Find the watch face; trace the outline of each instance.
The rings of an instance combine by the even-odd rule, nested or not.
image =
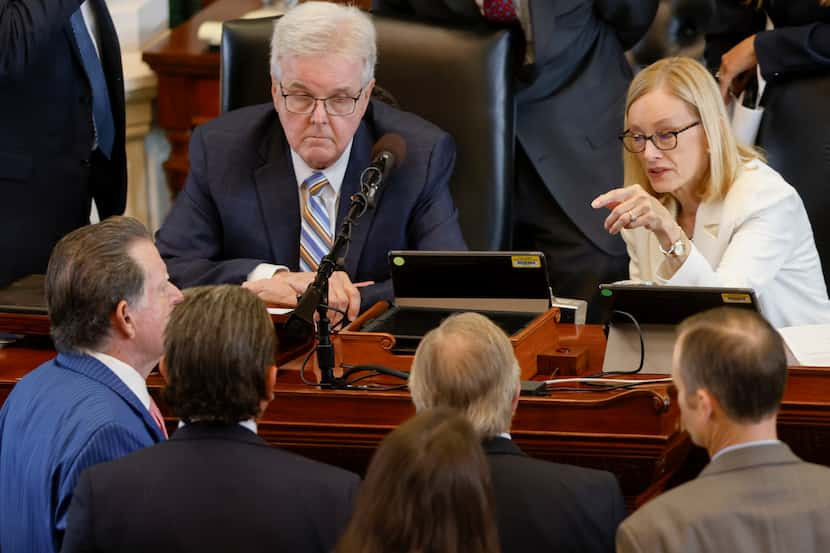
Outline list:
[[[681,257],[686,253],[686,244],[682,238],[673,244],[674,255]]]

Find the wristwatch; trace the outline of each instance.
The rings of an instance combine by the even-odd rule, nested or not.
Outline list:
[[[667,256],[683,257],[686,253],[686,244],[682,237],[672,243],[668,249],[663,249],[662,245],[658,241],[658,246],[661,253]]]

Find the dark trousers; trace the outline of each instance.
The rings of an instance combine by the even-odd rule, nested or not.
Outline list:
[[[604,317],[598,284],[628,279],[628,255],[610,255],[597,247],[578,229],[552,196],[521,146],[516,144],[516,173],[517,183],[514,207],[513,248],[517,250],[543,251],[547,257],[551,287],[555,296],[588,300],[587,323],[603,323]]]

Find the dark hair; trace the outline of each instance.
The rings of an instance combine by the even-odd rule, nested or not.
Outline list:
[[[684,321],[679,328],[677,344],[679,348],[678,366],[684,386],[689,394],[702,388],[707,390],[718,400],[728,417],[738,422],[753,423],[773,414],[778,410],[786,383],[786,356],[781,336],[760,314],[749,310],[721,307],[698,314]]]
[[[164,344],[167,373],[167,384],[162,396],[174,409],[176,415],[186,422],[207,421],[231,424],[258,416],[261,400],[266,399],[266,381],[267,369],[274,364],[277,340],[274,327],[265,305],[254,293],[235,285],[197,287],[186,290],[183,301],[174,308],[166,328]]]
[[[500,550],[495,521],[488,463],[476,433],[462,414],[447,408],[435,408],[421,411],[386,437],[374,455],[359,494],[350,524],[335,549],[336,553],[494,553]]]
[[[99,349],[109,334],[111,326],[110,317],[121,300],[136,301],[142,296],[145,279],[144,270],[129,253],[133,245],[140,240],[152,241],[151,235],[142,223],[134,218],[115,216],[93,225],[84,226],[64,236],[56,245],[51,255],[46,274],[45,289],[53,340],[57,351],[77,351]]]

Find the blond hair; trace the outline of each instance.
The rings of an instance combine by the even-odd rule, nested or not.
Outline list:
[[[411,368],[409,384],[413,402],[418,411],[435,407],[449,407],[462,411],[481,438],[491,438],[509,430],[513,413],[513,402],[519,384],[520,370],[509,339],[501,329],[484,316],[476,313],[462,313],[448,318],[424,337],[418,347]]]
[[[762,158],[761,154],[753,148],[738,143],[730,124],[717,82],[703,65],[691,58],[685,57],[668,57],[660,60],[650,65],[637,74],[629,87],[625,111],[625,129],[629,128],[628,114],[632,104],[650,92],[661,90],[682,101],[693,115],[699,120],[708,144],[709,166],[703,182],[697,192],[703,201],[722,199],[726,196],[742,165],[750,160]],[[624,175],[624,186],[638,184],[654,196],[659,196],[651,187],[645,170],[637,155],[623,149]]]

